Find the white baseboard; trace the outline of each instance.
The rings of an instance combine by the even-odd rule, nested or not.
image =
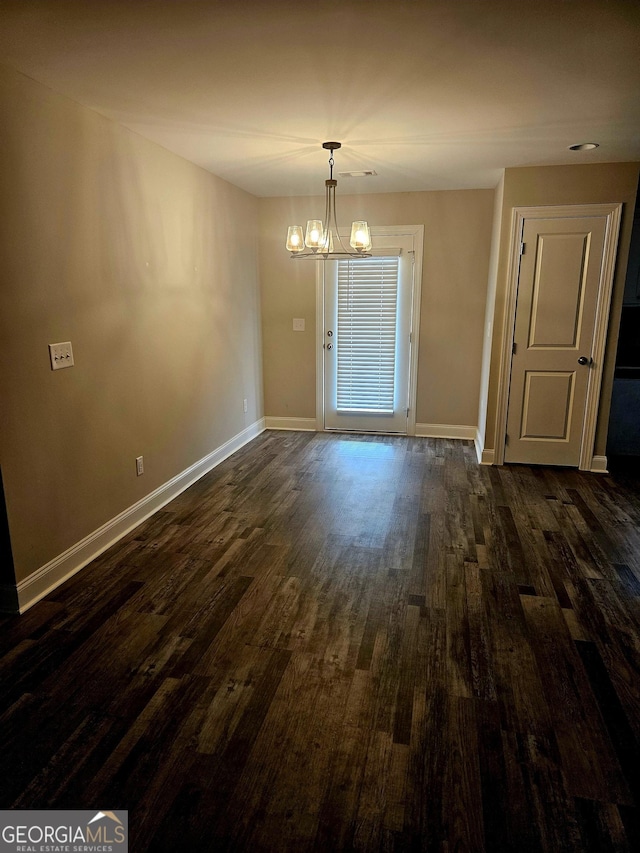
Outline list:
[[[416,423],[415,436],[423,437],[453,439],[474,440],[477,431],[475,426],[439,424],[424,424]],[[265,429],[282,430],[311,431],[317,431],[317,422],[315,418],[269,417],[265,417]]]
[[[480,465],[495,465],[495,450],[485,450],[484,445],[484,440],[478,429],[474,437],[474,440],[477,459]]]
[[[608,466],[607,468],[608,461],[606,456],[592,456],[590,471],[594,473],[608,473]]]
[[[416,423],[416,428],[415,435],[419,437],[471,440],[475,440],[477,428],[475,426],[440,424],[432,424]]]
[[[475,442],[476,452],[479,463],[483,465],[495,465],[495,450],[487,450],[483,448],[479,435],[476,435]],[[607,460],[607,456],[594,456],[591,463],[590,472],[597,473],[608,473]]]
[[[489,450],[483,449],[479,460],[480,464],[485,465],[495,465],[495,450]]]
[[[265,417],[265,429],[282,430],[309,431],[316,431],[316,418],[275,417]]]
[[[6,584],[0,585],[0,612],[22,613],[79,571],[124,536],[176,497],[203,476],[265,430],[265,419],[261,418],[212,452],[103,525],[95,531],[37,570],[15,586]]]

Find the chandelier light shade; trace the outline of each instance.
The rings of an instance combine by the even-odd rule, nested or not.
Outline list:
[[[303,258],[315,260],[324,260],[351,257],[370,257],[371,243],[370,229],[366,220],[354,221],[351,228],[350,249],[345,246],[339,234],[336,217],[335,193],[337,182],[333,177],[333,168],[334,164],[333,151],[342,147],[340,142],[325,142],[322,147],[331,152],[329,160],[330,178],[325,181],[325,220],[308,220],[303,238],[303,228],[298,225],[289,226],[287,236],[286,247],[292,258]]]
[[[368,225],[366,221],[354,221],[352,225],[350,243],[351,246],[358,251],[366,251],[371,248],[371,240]]]
[[[291,253],[304,251],[304,240],[302,226],[289,226],[287,237],[286,247]]]
[[[305,238],[305,243],[306,247],[317,251],[318,249],[322,248],[324,241],[324,233],[322,220],[309,220],[307,223]]]

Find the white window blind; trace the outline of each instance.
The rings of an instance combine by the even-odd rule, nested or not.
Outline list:
[[[394,409],[399,257],[386,256],[338,261],[337,352],[337,410],[392,413]]]

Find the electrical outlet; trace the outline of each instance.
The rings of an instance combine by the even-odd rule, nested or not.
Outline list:
[[[140,456],[136,458],[136,472],[137,476],[141,476],[144,472],[143,456]]]
[[[245,398],[243,401],[243,409],[244,413],[247,413],[248,411],[248,400]]]
[[[71,342],[60,342],[62,343],[49,344],[50,361],[52,370],[57,370],[74,366],[74,360]]]
[[[305,318],[293,318],[293,331],[305,332]]]

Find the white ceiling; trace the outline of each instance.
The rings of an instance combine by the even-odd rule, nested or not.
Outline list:
[[[324,140],[341,140],[344,149],[336,153],[336,171],[375,168],[378,177],[340,180],[340,192],[389,192],[496,186],[502,167],[640,160],[640,0],[325,0],[321,2],[271,0],[0,0],[0,61],[120,123],[258,196],[322,194],[328,155],[320,146]],[[566,150],[571,143],[600,142],[597,151],[576,153]]]

